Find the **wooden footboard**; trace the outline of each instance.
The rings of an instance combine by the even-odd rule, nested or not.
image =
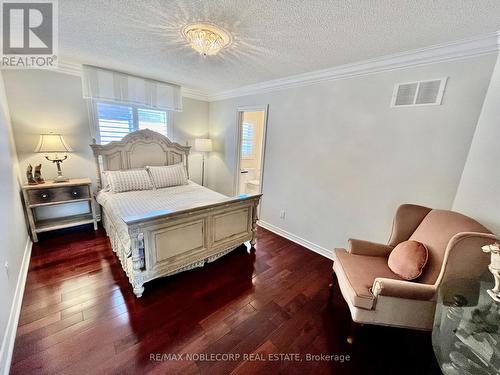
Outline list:
[[[193,207],[178,211],[158,211],[139,216],[125,217],[124,221],[128,224],[132,247],[131,252],[132,268],[128,273],[129,278],[136,296],[141,297],[144,290],[144,283],[153,279],[173,274],[201,266],[222,256],[248,241],[252,247],[255,243],[257,214],[257,207],[261,197],[260,195],[244,195],[215,204]]]

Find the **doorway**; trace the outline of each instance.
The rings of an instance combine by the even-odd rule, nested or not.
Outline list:
[[[263,172],[267,116],[267,105],[260,107],[246,107],[238,109],[238,150],[237,155],[239,155],[235,181],[235,189],[236,195],[245,194],[257,194],[262,193]]]

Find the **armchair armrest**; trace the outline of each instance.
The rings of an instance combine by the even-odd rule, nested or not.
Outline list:
[[[420,300],[432,300],[436,294],[437,288],[435,285],[423,284],[403,280],[399,280],[384,278],[376,278],[373,283],[372,292],[375,297],[382,296]]]
[[[354,255],[362,255],[384,257],[388,257],[393,248],[392,246],[362,240],[354,239],[349,239],[349,252]]]
[[[478,279],[491,262],[490,254],[485,253],[481,251],[481,247],[492,243],[500,241],[500,239],[494,235],[489,233],[471,232],[461,232],[452,237],[447,246],[444,256],[442,268],[436,283],[438,285],[448,280],[460,278]]]

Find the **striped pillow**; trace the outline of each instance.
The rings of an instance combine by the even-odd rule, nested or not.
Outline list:
[[[129,191],[144,190],[150,190],[154,188],[150,177],[148,173],[145,169],[130,169],[132,170],[111,171],[107,171],[104,173],[106,177],[110,192],[113,193],[117,193]]]
[[[155,188],[162,188],[182,185],[186,185],[188,183],[187,178],[187,173],[185,167],[182,162],[177,164],[168,166],[146,166],[151,176]]]

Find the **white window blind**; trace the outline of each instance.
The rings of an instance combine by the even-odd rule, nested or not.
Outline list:
[[[149,129],[157,132],[166,136],[167,136],[167,113],[164,111],[153,110],[147,109],[139,108],[137,109],[138,119],[138,129]]]
[[[247,122],[243,122],[242,125],[241,151],[241,156],[245,158],[250,158],[254,156],[254,139],[255,135],[254,124]]]
[[[128,105],[171,111],[182,111],[182,102],[181,87],[174,84],[136,76],[93,66],[83,65],[83,71],[82,78],[83,98],[95,101],[102,101],[122,103]]]
[[[96,112],[98,125],[97,129],[98,133],[98,140],[100,144],[106,144],[112,141],[117,141],[121,139],[126,135],[131,132],[142,129],[150,129],[168,137],[168,113],[164,111],[155,110],[120,104],[96,102]]]

